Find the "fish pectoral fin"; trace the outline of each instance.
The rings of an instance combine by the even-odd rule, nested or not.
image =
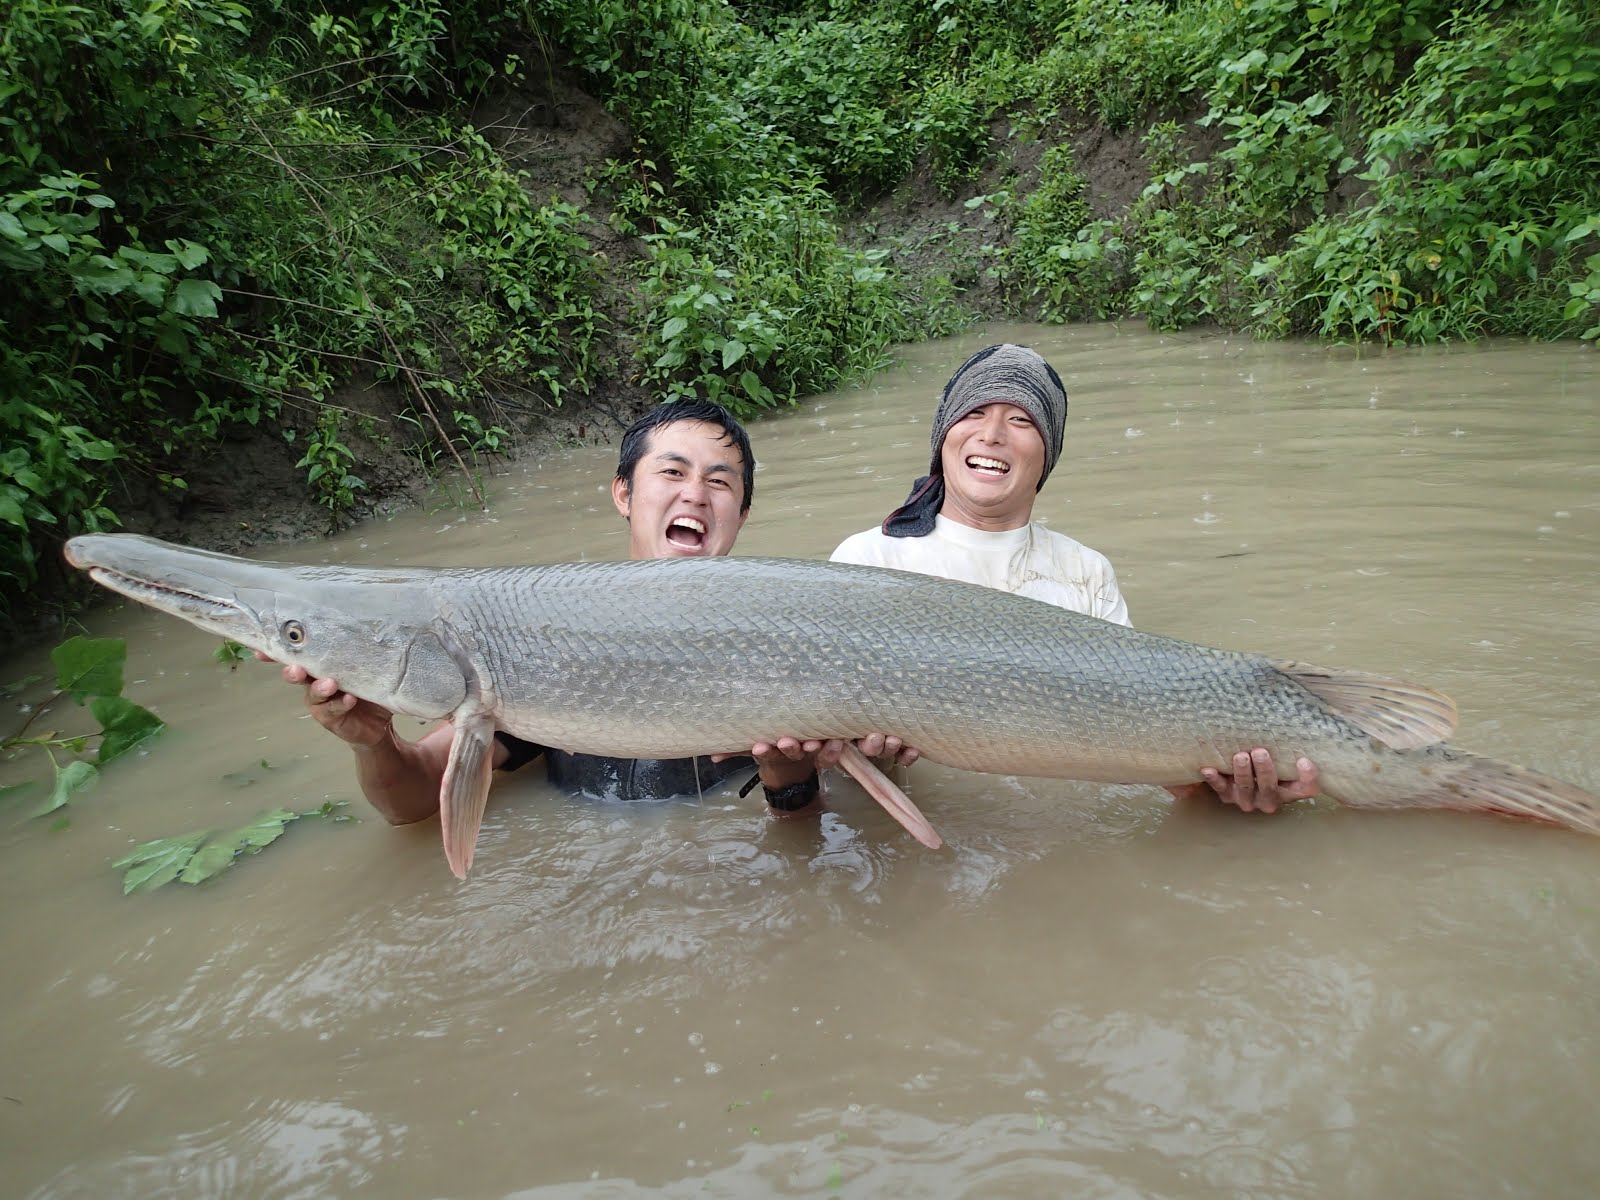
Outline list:
[[[1454,732],[1459,714],[1453,699],[1430,688],[1371,673],[1315,667],[1305,663],[1274,660],[1272,665],[1327,703],[1335,713],[1395,750],[1414,749],[1444,741]]]
[[[898,822],[920,843],[932,850],[942,847],[942,839],[923,815],[902,791],[869,759],[853,744],[846,742],[841,752],[838,764],[848,773]]]
[[[440,816],[446,860],[456,878],[464,879],[471,865],[476,841],[487,802],[493,763],[492,753],[494,725],[487,715],[456,718],[454,736],[441,786]]]

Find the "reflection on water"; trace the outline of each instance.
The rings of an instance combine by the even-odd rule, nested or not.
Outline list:
[[[82,799],[69,830],[10,823],[1,832],[0,1149],[13,1195],[890,1196],[1589,1195],[1600,1158],[1588,1117],[1600,1107],[1600,843],[1574,834],[1446,814],[1365,815],[1312,804],[1270,819],[1171,804],[1159,790],[973,776],[919,764],[910,789],[948,844],[924,851],[846,782],[820,822],[770,822],[729,783],[691,804],[605,805],[554,795],[534,770],[499,784],[467,884],[445,870],[436,829],[307,823],[212,886],[122,900],[109,861],[140,840],[243,821],[262,808],[355,798],[347,751],[312,727],[270,667],[211,663],[211,640],[166,617],[120,610],[92,624],[130,640],[129,694],[163,713],[169,734]],[[1428,351],[1362,352],[1113,330],[1011,327],[909,350],[902,369],[754,427],[761,469],[741,552],[817,557],[894,506],[927,461],[927,417],[947,372],[986,340],[1027,340],[1053,360],[1073,398],[1064,461],[1041,497],[1041,516],[1111,557],[1139,626],[1217,644],[1406,675],[1450,691],[1462,705],[1461,742],[1600,789],[1594,722],[1600,643],[1600,366],[1590,350],[1506,343]],[[496,480],[494,513],[417,512],[277,555],[315,561],[438,565],[618,557],[626,543],[606,492],[615,451],[599,447],[513,468]]]

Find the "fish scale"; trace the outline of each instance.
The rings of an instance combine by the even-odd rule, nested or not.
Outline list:
[[[501,653],[487,666],[522,736],[586,752],[674,757],[740,747],[777,736],[852,737],[875,731],[896,732],[934,762],[974,771],[1128,782],[1175,783],[1199,778],[1200,767],[1226,768],[1236,751],[1265,745],[1282,764],[1307,753],[1337,777],[1347,758],[1369,761],[1386,751],[1263,657],[1164,638],[991,589],[900,572],[802,560],[717,559],[562,565],[453,575],[435,586],[481,593],[470,624],[486,647],[517,642],[524,653],[514,660]]]

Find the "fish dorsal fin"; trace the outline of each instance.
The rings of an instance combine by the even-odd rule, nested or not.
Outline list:
[[[1454,701],[1438,691],[1384,676],[1359,671],[1326,669],[1294,661],[1273,661],[1273,665],[1323,700],[1340,716],[1394,749],[1413,749],[1445,741],[1456,728],[1458,713]]]

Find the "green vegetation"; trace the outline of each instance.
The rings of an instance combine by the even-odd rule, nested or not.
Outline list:
[[[268,426],[301,443],[307,486],[337,522],[363,487],[347,437],[354,418],[338,389],[355,380],[390,383],[425,433],[456,456],[472,447],[444,419],[511,400],[550,405],[592,386],[597,325],[588,243],[571,206],[536,197],[469,121],[462,103],[521,66],[498,42],[516,27],[511,15],[487,4],[346,4],[307,14],[294,4],[191,0],[183,5],[15,0],[0,38],[0,261],[14,285],[0,295],[0,520],[0,582],[6,602],[35,583],[45,554],[70,534],[117,524],[109,498],[117,487],[183,488],[181,468],[241,426]]]
[[[0,753],[19,748],[34,748],[50,762],[52,783],[47,796],[31,809],[33,817],[54,813],[68,805],[79,791],[95,781],[103,767],[164,731],[166,725],[152,713],[122,695],[126,646],[122,640],[73,637],[57,646],[50,655],[57,671],[54,693],[36,706],[20,730],[0,741]],[[87,707],[99,728],[97,734],[64,735],[53,731],[29,734],[35,720],[65,698]],[[16,801],[35,788],[25,782],[0,789],[0,798]],[[38,679],[18,681],[8,691],[20,690]]]
[[[1600,10],[1571,0],[932,0],[785,0],[745,7],[714,0],[325,0],[324,4],[11,0],[0,42],[0,384],[0,621],[53,572],[63,537],[115,526],[140,496],[185,489],[184,469],[252,427],[277,437],[334,525],[360,509],[374,479],[362,447],[386,444],[466,479],[540,415],[604,386],[653,396],[712,395],[749,414],[876,368],[892,342],[951,332],[976,308],[1050,320],[1141,317],[1164,329],[1208,321],[1261,334],[1421,342],[1493,334],[1600,337]],[[560,196],[486,114],[556,104],[576,82],[624,123],[633,147]],[[920,242],[884,229],[890,193],[955,218]],[[1077,151],[1109,142],[1139,174],[1115,179]]]
[[[343,805],[331,802],[303,811],[278,808],[264,811],[244,826],[226,830],[204,830],[181,836],[145,842],[112,864],[112,868],[124,871],[123,894],[151,891],[174,881],[190,885],[203,883],[230,868],[244,856],[259,853],[261,849],[277,840],[291,823],[307,817],[320,817],[339,822],[353,819],[342,812]]]
[[[844,380],[885,364],[884,347],[940,324],[941,306],[929,304],[921,327],[912,324],[897,283],[882,265],[883,252],[851,250],[840,244],[828,194],[812,180],[802,187],[746,194],[718,205],[693,224],[681,218],[659,218],[661,232],[645,235],[649,258],[640,286],[650,317],[642,338],[646,382],[666,400],[699,395],[748,413],[832,388]]]
[[[51,785],[46,795],[28,810],[30,818],[58,813],[99,777],[106,765],[150,741],[166,729],[164,721],[123,695],[126,644],[120,639],[94,639],[75,636],[61,643],[50,653],[57,672],[54,692],[37,705],[20,730],[0,741],[0,754],[23,748],[39,751],[50,763]],[[144,843],[111,865],[124,873],[124,894],[151,890],[175,880],[191,885],[204,882],[276,840],[290,823],[312,815],[339,822],[350,820],[342,803],[330,802],[308,810],[271,809],[236,829],[203,831]],[[70,735],[53,731],[29,732],[40,714],[50,712],[65,698],[87,708],[99,732]],[[255,768],[224,777],[234,787],[250,786],[272,767],[262,759]],[[22,801],[39,786],[26,782],[0,788],[0,802]],[[214,658],[231,666],[248,653],[236,643],[224,642]],[[35,677],[11,682],[2,691],[10,697],[41,681]],[[65,817],[57,817],[56,829],[67,825]]]
[[[1232,14],[1213,5],[1184,6],[1170,15],[1178,28],[1197,18],[1215,35],[1187,86],[1207,107],[1195,131],[1153,122],[1144,137],[1152,182],[1125,212],[1108,221],[1086,221],[1044,253],[1019,237],[1008,264],[1053,316],[1141,315],[1165,329],[1207,320],[1268,335],[1310,333],[1337,338],[1422,342],[1494,333],[1594,338],[1600,331],[1596,294],[1600,221],[1600,15],[1591,7],[1558,0],[1449,4],[1418,0],[1363,0],[1304,5],[1288,0],[1245,0]],[[1122,4],[1135,27],[1161,4]],[[1193,64],[1197,38],[1179,36],[1169,44]],[[1208,156],[1183,148],[1205,142],[1205,131],[1222,140]],[[1171,110],[1179,99],[1142,92],[1144,100]],[[1072,198],[1048,207],[1059,220]]]

